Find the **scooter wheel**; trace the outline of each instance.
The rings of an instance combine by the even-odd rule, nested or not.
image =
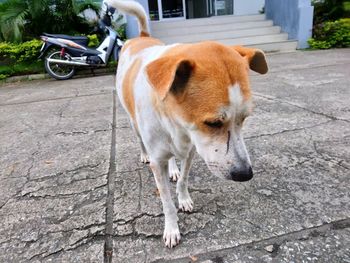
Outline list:
[[[66,80],[72,78],[75,73],[75,69],[74,66],[57,63],[53,62],[49,62],[48,59],[66,60],[70,60],[71,57],[69,53],[66,52],[62,57],[60,51],[54,51],[47,56],[45,60],[45,69],[48,74],[52,77],[58,80]]]

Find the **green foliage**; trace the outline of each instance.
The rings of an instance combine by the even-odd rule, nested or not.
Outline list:
[[[93,47],[97,47],[99,44],[99,40],[97,35],[95,34],[91,35],[87,35],[88,39],[89,39],[88,46],[88,47],[92,48]]]
[[[309,39],[308,43],[309,43],[310,47],[314,49],[326,49],[338,47],[350,47],[350,18],[341,19],[333,22],[327,22],[317,25],[319,26],[314,27],[313,38]]]
[[[5,79],[10,75],[1,74],[0,75],[0,81]]]
[[[18,62],[14,64],[10,65],[2,66],[0,68],[0,79],[4,79],[10,76],[29,74],[44,73],[44,66],[42,61],[36,61],[31,63],[25,62]]]
[[[121,39],[122,40],[126,40],[126,25],[124,24],[122,25],[120,25],[116,30],[119,35]]]
[[[317,25],[326,21],[333,21],[341,18],[350,17],[350,12],[349,8],[350,2],[349,0],[313,0],[314,12],[314,25]]]
[[[44,72],[43,61],[38,59],[41,47],[43,43],[41,40],[35,40],[37,39],[25,42],[19,44],[6,42],[0,42],[0,80],[4,79],[10,76],[17,75],[27,74],[42,73]],[[92,35],[86,35],[89,39],[89,47],[94,47],[98,45],[99,41],[96,34]]]
[[[3,42],[0,43],[0,58],[6,58],[19,62],[31,62],[36,60],[39,55],[40,49],[42,45],[43,42],[39,40],[33,40],[18,44]]]
[[[89,9],[98,14],[100,6],[92,0],[87,0],[83,1],[77,0],[6,0],[4,3],[0,4],[0,40],[10,42],[21,42],[24,40],[39,36],[43,32],[64,33],[69,34],[89,32],[93,27],[93,25],[89,24],[81,14],[85,10]]]
[[[344,9],[347,14],[349,14],[350,12],[350,0],[349,2],[345,2],[344,5]]]
[[[27,6],[25,1],[17,0],[8,0],[0,5],[0,40],[4,40],[12,42],[17,41],[22,41],[22,32],[24,31],[24,27],[26,22],[26,19],[30,10],[26,8]]]
[[[36,61],[39,55],[41,46],[44,43],[40,40],[35,39],[30,41],[24,42],[19,44],[6,42],[0,42],[0,62],[3,60],[10,60],[18,62],[31,62]],[[92,35],[86,35],[89,39],[89,47],[94,47],[98,45],[99,41],[96,34]]]

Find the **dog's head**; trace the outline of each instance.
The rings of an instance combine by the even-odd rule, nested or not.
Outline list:
[[[151,63],[145,68],[150,83],[155,90],[157,104],[161,103],[162,111],[179,124],[186,132],[199,153],[203,157],[211,172],[220,177],[237,181],[249,181],[253,176],[250,159],[241,134],[241,130],[245,119],[252,111],[252,105],[248,74],[249,68],[264,75],[268,70],[264,54],[261,50],[237,46],[231,47],[212,42],[205,42],[191,45],[182,45],[174,48],[166,54]]]

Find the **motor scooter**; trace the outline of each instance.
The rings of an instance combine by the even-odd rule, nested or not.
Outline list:
[[[115,8],[108,6],[107,3],[103,3],[102,9],[103,15],[98,24],[98,30],[103,33],[105,37],[101,44],[96,49],[88,48],[88,38],[85,36],[73,36],[58,34],[50,34],[44,33],[41,37],[42,41],[44,42],[41,48],[39,58],[45,58],[45,70],[49,75],[58,80],[64,80],[72,78],[74,75],[77,67],[83,67],[94,68],[107,66],[107,64],[112,54],[115,61],[117,61],[119,57],[119,53],[123,44],[123,42],[117,32],[111,27],[113,15],[115,11]]]

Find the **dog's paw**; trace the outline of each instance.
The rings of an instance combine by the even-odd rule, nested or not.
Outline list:
[[[181,237],[179,229],[177,225],[175,226],[177,227],[168,227],[166,226],[164,231],[163,238],[164,242],[166,247],[170,248],[174,247],[179,244]]]
[[[188,194],[188,197],[184,198],[185,197],[180,197],[180,194],[178,198],[179,204],[179,209],[185,212],[192,212],[193,208],[193,202],[190,196]]]
[[[150,162],[149,159],[148,155],[143,153],[140,154],[140,159],[142,163],[146,163],[145,164]]]
[[[169,177],[171,181],[176,182],[177,182],[177,181],[180,177],[180,172],[176,166],[176,169],[173,169],[169,170]]]

